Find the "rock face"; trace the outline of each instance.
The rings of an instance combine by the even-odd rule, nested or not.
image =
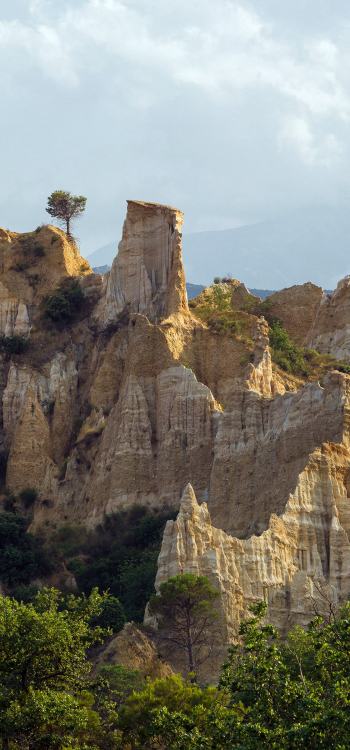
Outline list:
[[[19,335],[28,336],[31,328],[31,319],[38,305],[44,297],[53,291],[66,277],[82,277],[93,272],[88,263],[81,255],[75,243],[68,240],[64,232],[52,226],[44,226],[31,233],[20,234],[0,229],[0,334],[7,336]]]
[[[330,354],[339,360],[347,360],[350,356],[350,276],[347,276],[339,282],[335,291],[330,295],[324,295],[318,310],[317,316],[311,329],[308,336],[308,342],[309,346],[316,349],[321,352]]]
[[[125,668],[138,671],[142,677],[148,677],[152,679],[164,678],[172,674],[173,672],[170,666],[159,654],[154,639],[151,638],[152,632],[147,633],[144,628],[137,627],[134,623],[127,623],[121,631],[102,650],[97,660],[97,665],[100,666],[106,664],[116,664],[124,666]]]
[[[60,230],[46,226],[28,235],[0,232],[0,334],[29,336],[29,349],[22,353],[0,352],[0,448],[2,463],[7,456],[6,478],[1,488],[17,493],[29,486],[38,489],[38,498],[33,508],[32,529],[50,530],[67,523],[95,526],[108,514],[135,503],[153,507],[170,506],[178,510],[184,487],[191,484],[184,494],[178,519],[167,526],[159,562],[157,584],[183,569],[207,574],[220,589],[220,618],[223,646],[236,637],[240,621],[252,601],[267,598],[270,618],[284,632],[292,622],[307,623],[316,606],[321,609],[330,597],[339,602],[350,594],[349,377],[334,370],[320,383],[287,380],[272,365],[267,326],[259,304],[239,281],[206,290],[188,310],[181,256],[182,213],[166,206],[130,200],[119,251],[109,275],[97,277]],[[311,283],[272,295],[265,309],[280,319],[299,342],[343,358],[350,355],[350,284],[345,279],[330,298]],[[83,295],[83,308],[70,324],[56,326],[45,319],[43,299],[69,277],[78,278]],[[134,642],[133,630],[118,637],[123,649]]]
[[[293,286],[270,295],[265,303],[268,313],[280,320],[295,342],[301,345],[305,345],[309,339],[310,331],[314,325],[323,297],[323,292],[321,288],[309,282],[305,284]]]
[[[114,320],[125,310],[131,313],[142,313],[152,321],[156,321],[175,313],[187,310],[187,297],[181,252],[181,243],[183,215],[179,210],[166,206],[138,201],[128,201],[128,209],[118,253],[108,276],[106,295],[100,313],[102,321],[108,323]]]
[[[294,340],[299,344],[329,355],[340,361],[347,361],[350,357],[350,277],[348,276],[339,282],[335,291],[330,294],[323,292],[320,288],[309,282],[305,284],[288,288],[273,294],[265,300],[266,313],[281,320],[284,326]]]
[[[177,520],[167,522],[158,564],[156,589],[171,576],[186,572],[207,576],[220,592],[220,619],[223,643],[231,643],[237,636],[240,622],[248,613],[251,604],[264,599],[268,605],[268,619],[284,633],[294,624],[306,625],[316,612],[327,614],[330,601],[335,606],[350,597],[350,521],[348,487],[349,454],[348,433],[341,444],[326,443],[312,452],[306,466],[300,473],[281,514],[272,513],[265,531],[259,536],[253,535],[241,540],[212,525],[207,503],[198,504],[192,488],[189,484],[184,491]],[[217,667],[223,655],[219,648],[209,668]]]

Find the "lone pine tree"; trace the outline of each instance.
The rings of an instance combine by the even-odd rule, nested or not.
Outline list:
[[[71,237],[71,221],[81,215],[85,211],[87,198],[83,196],[77,196],[65,191],[59,190],[55,190],[48,198],[48,203],[46,210],[49,214],[58,220],[65,227],[67,235]]]

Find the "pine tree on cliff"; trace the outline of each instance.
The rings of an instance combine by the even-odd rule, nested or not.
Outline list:
[[[157,616],[159,632],[163,640],[168,642],[186,654],[188,671],[195,677],[197,669],[210,655],[214,644],[218,637],[219,632],[216,627],[217,623],[218,611],[217,601],[219,593],[205,576],[199,576],[189,573],[184,573],[173,577],[162,583],[158,594],[154,594],[150,599],[149,608],[151,614]]]
[[[48,204],[46,208],[47,212],[65,226],[66,232],[69,238],[71,235],[71,221],[81,215],[85,211],[87,198],[83,196],[76,196],[68,192],[60,190],[55,190],[48,198]]]

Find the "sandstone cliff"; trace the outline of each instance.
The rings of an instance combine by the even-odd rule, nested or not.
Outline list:
[[[106,293],[99,314],[104,324],[114,320],[125,310],[146,315],[150,320],[155,321],[165,318],[174,313],[187,310],[187,298],[181,251],[181,237],[183,218],[182,212],[172,207],[138,201],[128,201],[128,209],[118,253],[108,276]]]
[[[293,620],[304,623],[311,617],[315,600],[320,608],[330,596],[339,602],[349,594],[350,571],[348,473],[350,465],[348,422],[349,377],[332,371],[322,383],[292,380],[272,366],[268,327],[260,304],[239,281],[206,289],[188,308],[181,256],[182,212],[170,207],[130,200],[119,250],[109,275],[97,277],[60,230],[46,226],[29,235],[0,232],[0,332],[7,340],[18,333],[29,338],[28,350],[14,354],[1,349],[1,393],[0,452],[8,461],[2,489],[15,493],[32,486],[39,492],[32,511],[32,528],[49,532],[65,523],[95,526],[108,514],[135,503],[155,507],[166,505],[178,509],[183,489],[189,482],[177,521],[167,526],[160,558],[157,584],[182,569],[207,573],[220,588],[223,643],[233,639],[251,601],[268,598],[270,619],[284,631]],[[272,296],[265,309],[283,321],[295,339],[341,358],[348,358],[349,284],[344,280],[330,298],[310,283]],[[44,298],[60,289],[63,281],[76,279],[85,302],[78,315],[63,326],[45,318]]]

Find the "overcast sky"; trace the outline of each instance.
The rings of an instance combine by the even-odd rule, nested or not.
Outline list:
[[[77,230],[85,254],[119,236],[127,197],[170,203],[184,210],[187,231],[227,228],[267,219],[295,208],[321,204],[332,205],[350,201],[350,0],[124,0],[0,0],[0,140],[1,146],[0,225],[19,231],[31,229],[47,219],[44,209],[47,195],[58,187],[88,196],[87,211]]]

